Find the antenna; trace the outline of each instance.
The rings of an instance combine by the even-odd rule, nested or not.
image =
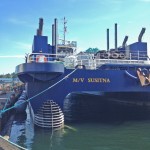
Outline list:
[[[64,26],[63,34],[64,36],[64,40],[63,38],[64,42],[64,46],[65,44],[66,37],[67,27],[66,25],[67,23],[65,16],[63,20]]]

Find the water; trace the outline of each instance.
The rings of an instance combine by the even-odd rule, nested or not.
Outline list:
[[[30,150],[146,150],[150,149],[150,120],[140,121],[119,121],[103,123],[96,122],[94,123],[77,123],[65,125],[65,128],[58,131],[54,131],[42,129],[34,126],[30,119],[28,111],[27,113],[20,116],[18,115],[13,123],[10,138],[11,141],[16,143]]]

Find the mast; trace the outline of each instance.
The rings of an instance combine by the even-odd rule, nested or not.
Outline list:
[[[63,33],[64,37],[63,41],[65,42],[63,44],[65,45],[66,36],[67,28],[66,23],[67,25],[67,23],[65,16],[63,22],[64,24],[64,28]]]

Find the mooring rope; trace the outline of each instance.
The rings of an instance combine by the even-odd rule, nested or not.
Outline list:
[[[7,105],[10,100],[9,96],[8,98],[7,96],[7,100],[4,106],[3,111],[6,109]]]
[[[12,109],[15,107],[20,105],[26,102],[28,102],[34,98],[42,94],[55,86],[60,83],[64,80],[66,79],[76,71],[78,69],[74,69],[73,71],[60,80],[51,86],[37,94],[25,101],[15,106],[10,107],[6,109],[5,106],[3,110],[1,110],[0,115],[1,117],[2,113],[3,113]],[[8,140],[7,140],[9,143],[17,147],[22,149],[23,150],[27,150],[27,149],[20,146]],[[51,139],[53,135],[53,129],[52,132]],[[10,99],[7,99],[7,103],[8,101]],[[3,136],[2,138],[4,139]]]
[[[73,71],[60,80],[52,85],[46,89],[35,95],[23,102],[11,107],[5,109],[0,111],[0,115],[3,115],[1,114],[12,109],[26,102],[28,102],[35,98],[36,97],[44,93],[50,89],[54,87],[58,84],[62,82],[62,81],[66,79],[76,71],[78,69],[74,69]]]

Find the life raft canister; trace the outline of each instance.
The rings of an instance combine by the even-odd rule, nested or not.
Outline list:
[[[144,67],[141,71],[142,75],[145,77],[149,77],[149,70],[145,68]]]
[[[110,54],[105,52],[104,54],[103,52],[103,57],[106,59],[108,59],[110,55]]]
[[[77,65],[76,64],[75,69],[86,69],[85,65]]]
[[[125,54],[124,53],[120,53],[119,56],[120,59],[125,59]]]
[[[40,55],[36,56],[36,62],[47,62],[47,58],[43,55]]]
[[[113,59],[117,59],[119,56],[119,54],[114,52],[112,54],[111,52],[111,56]]]

